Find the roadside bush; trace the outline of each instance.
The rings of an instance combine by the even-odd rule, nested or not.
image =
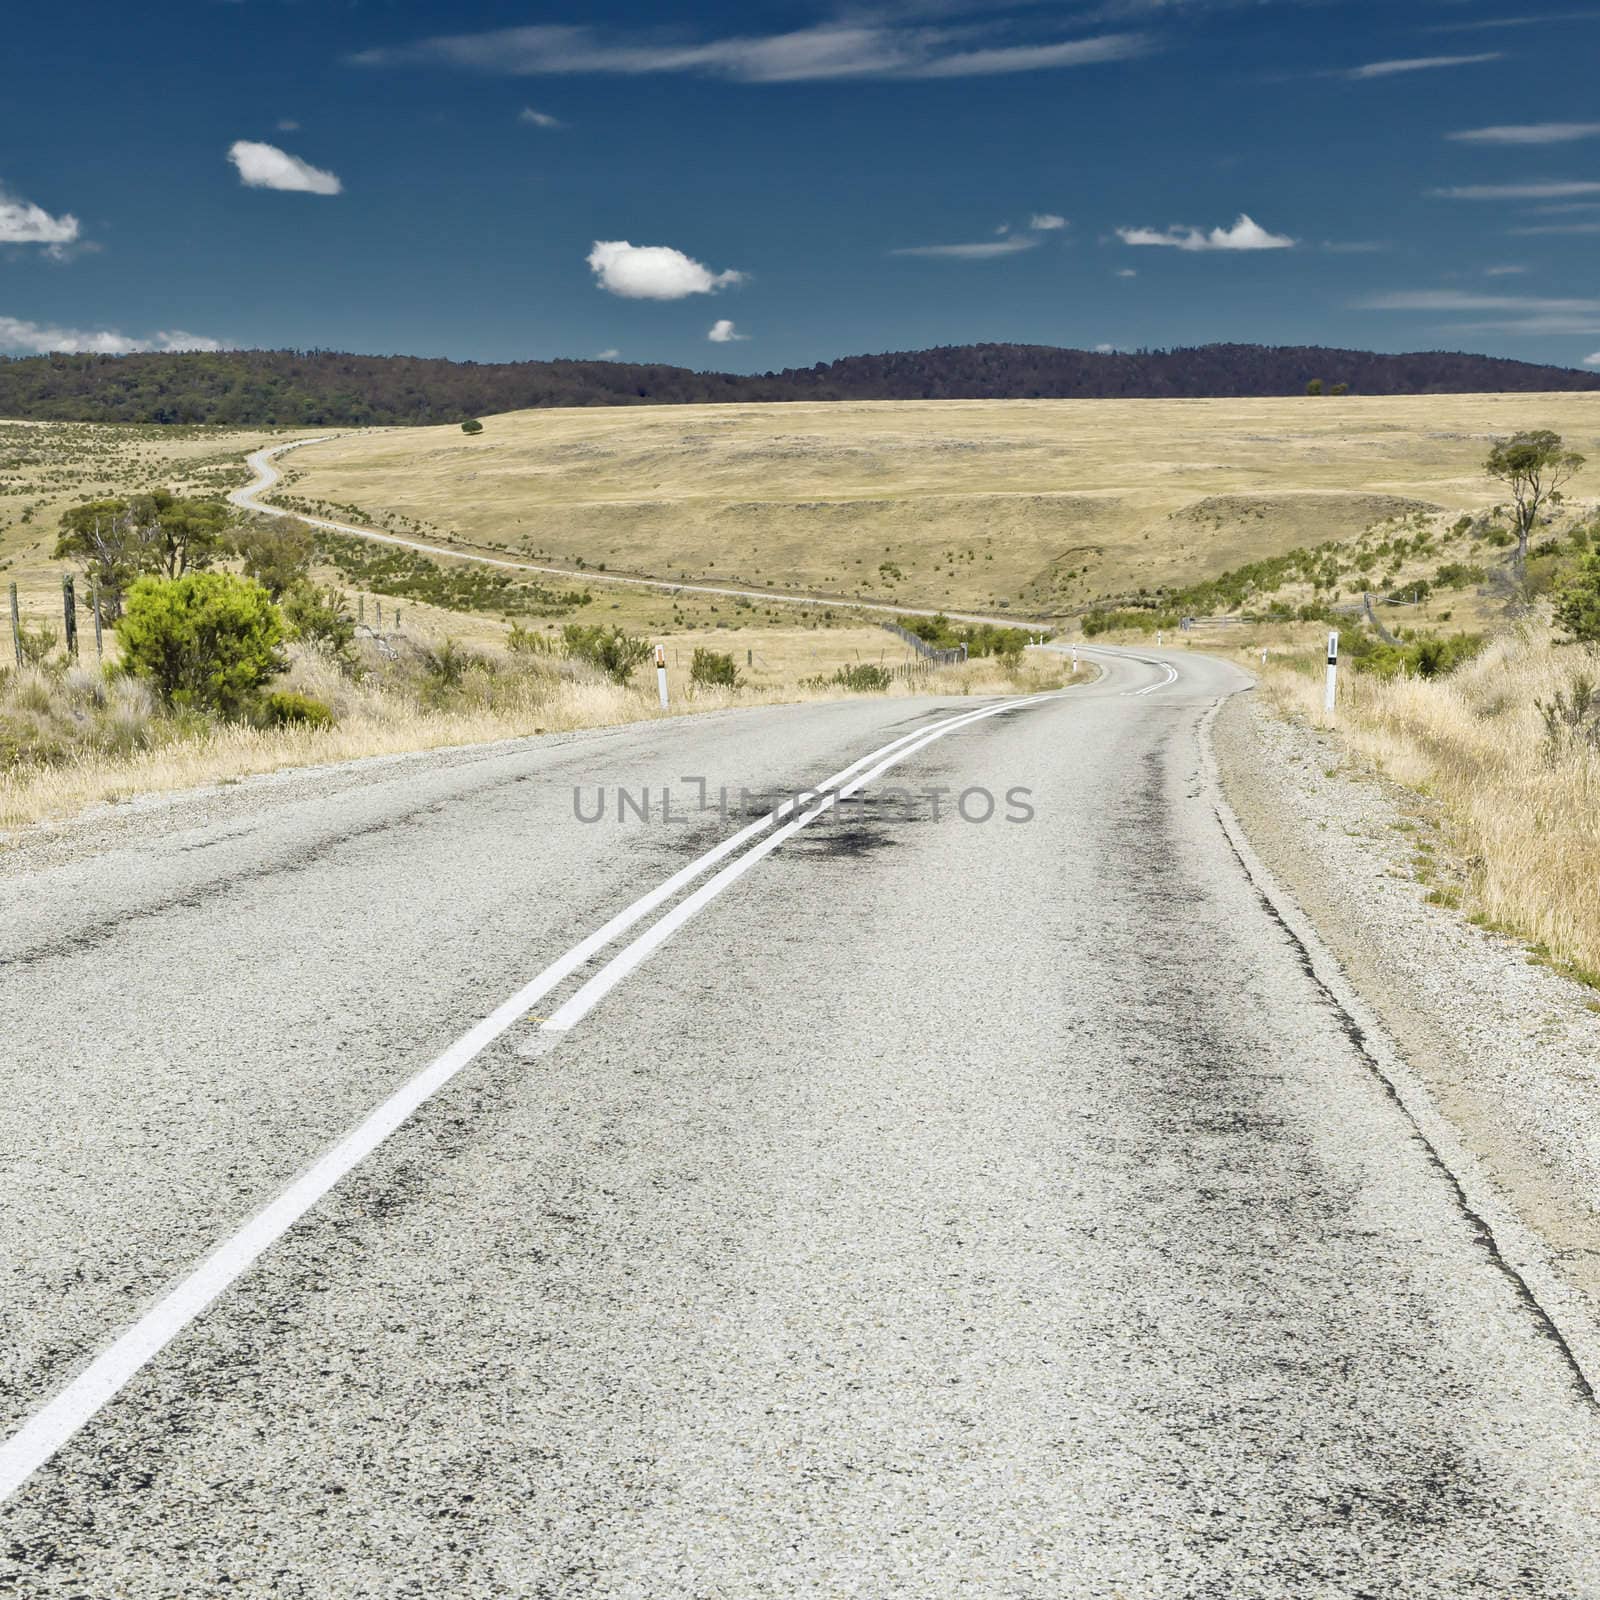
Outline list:
[[[1568,690],[1557,689],[1549,702],[1535,698],[1535,705],[1543,720],[1547,758],[1554,762],[1574,746],[1585,746],[1592,751],[1600,751],[1600,687],[1587,673],[1575,675]]]
[[[563,629],[563,642],[567,653],[570,657],[588,662],[619,684],[628,682],[634,670],[651,655],[651,646],[647,641],[629,635],[614,625],[608,629],[598,625],[570,624]]]
[[[1568,642],[1600,643],[1600,554],[1588,556],[1579,567],[1558,590],[1553,608],[1554,620],[1568,634]]]
[[[1486,574],[1484,567],[1460,562],[1451,562],[1441,565],[1436,571],[1432,582],[1434,589],[1461,589],[1484,581]]]
[[[347,670],[355,665],[356,626],[345,595],[333,586],[323,588],[301,581],[284,596],[282,611],[288,636],[304,642]]]
[[[1403,676],[1413,676],[1429,679],[1443,677],[1481,652],[1486,642],[1484,636],[1473,632],[1449,635],[1430,635],[1398,644],[1373,643],[1358,635],[1351,635],[1346,651],[1355,669],[1387,680]]]
[[[889,688],[893,680],[889,670],[876,663],[860,663],[840,667],[828,681],[855,692],[882,692]]]
[[[697,685],[736,688],[740,687],[741,681],[734,658],[731,654],[698,647],[693,652],[690,675],[691,682]]]
[[[58,643],[58,636],[55,629],[46,623],[34,627],[20,626],[19,633],[24,665],[41,666],[48,658]]]
[[[253,581],[218,572],[201,572],[174,579],[139,578],[128,594],[125,612],[116,625],[126,671],[148,682],[165,706],[239,717],[251,710],[267,682],[287,666],[280,649],[283,638],[282,619],[263,587]]]
[[[321,700],[293,691],[275,691],[265,696],[260,704],[259,719],[263,725],[272,727],[301,726],[316,728],[331,726],[334,720],[333,709]]]
[[[507,649],[517,656],[547,656],[557,654],[555,641],[549,636],[537,630],[524,627],[519,623],[511,622],[507,638]]]

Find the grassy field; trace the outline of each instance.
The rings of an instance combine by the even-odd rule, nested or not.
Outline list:
[[[276,439],[308,436],[308,430],[235,429],[0,421],[0,584],[16,581],[25,617],[59,621],[61,564],[53,559],[59,519],[66,507],[85,500],[126,495],[159,486],[188,494],[221,494],[251,479],[243,461],[248,452]]]
[[[286,492],[399,532],[620,571],[868,597],[913,605],[1057,615],[1103,597],[1192,580],[1278,551],[1354,535],[1377,520],[1415,510],[1482,510],[1502,497],[1479,470],[1491,440],[1528,427],[1552,427],[1592,458],[1600,458],[1600,395],[1547,395],[1151,401],[965,401],[705,406],[529,412],[486,418],[483,434],[469,439],[457,427],[369,430],[305,448],[286,457]]]

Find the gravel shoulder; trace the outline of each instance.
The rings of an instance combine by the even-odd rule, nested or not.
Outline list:
[[[1253,694],[1235,697],[1215,722],[1212,738],[1225,793],[1258,856],[1313,923],[1358,993],[1380,1020],[1436,1108],[1474,1157],[1501,1203],[1536,1235],[1593,1329],[1600,1321],[1600,1019],[1595,992],[1532,961],[1521,943],[1478,928],[1449,906],[1431,903],[1417,869],[1419,855],[1446,875],[1462,868],[1450,861],[1435,805],[1345,752],[1328,732],[1282,720]]]

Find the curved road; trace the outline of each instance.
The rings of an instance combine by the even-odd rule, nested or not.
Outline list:
[[[1028,702],[865,700],[728,713],[259,779],[38,835],[0,860],[0,1144],[10,1183],[0,1226],[0,1592],[37,1597],[916,1597],[1562,1597],[1596,1595],[1596,1411],[1552,1322],[1378,1071],[1379,1044],[1361,1030],[1245,864],[1211,777],[1205,723],[1243,675],[1183,653],[1106,653],[1100,681]],[[766,821],[695,809],[699,781],[774,797],[832,780],[827,793]],[[650,821],[617,819],[617,789],[650,791]]]
[[[833,608],[900,616],[929,617],[940,615],[959,621],[1025,628],[1042,626],[1022,616],[998,617],[845,598],[619,575],[490,556],[452,546],[430,543],[306,514],[262,501],[259,497],[279,483],[282,475],[274,463],[277,456],[304,445],[326,442],[324,437],[263,448],[246,456],[255,478],[250,485],[228,492],[228,501],[242,510],[272,516],[296,518],[312,526],[447,559],[469,561],[503,570],[559,576],[588,585],[604,585],[779,602],[793,606]]]

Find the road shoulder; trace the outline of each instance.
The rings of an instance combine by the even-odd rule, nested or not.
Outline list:
[[[1329,733],[1279,719],[1255,695],[1240,695],[1222,709],[1210,733],[1224,794],[1257,857],[1313,924],[1351,986],[1378,1019],[1436,1111],[1452,1129],[1503,1207],[1533,1234],[1592,1331],[1600,1324],[1600,1022],[1594,992],[1531,961],[1522,945],[1469,924],[1454,908],[1430,902],[1416,865],[1440,845],[1429,802],[1343,752]]]

